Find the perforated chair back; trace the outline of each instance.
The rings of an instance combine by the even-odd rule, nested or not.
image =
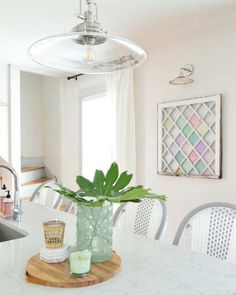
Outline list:
[[[62,204],[63,200],[59,193],[56,192],[51,189],[46,187],[46,186],[55,187],[55,183],[54,180],[51,180],[47,182],[38,187],[33,194],[30,199],[30,201],[31,201],[38,204],[44,205],[51,208],[55,209],[59,209]]]
[[[206,254],[221,259],[236,262],[236,206],[231,204],[223,203],[209,203],[211,204],[206,204],[199,207],[190,212],[184,219],[180,225],[177,231],[173,244],[182,246],[196,252]]]
[[[113,222],[115,226],[126,231],[146,237],[156,239],[160,239],[166,226],[166,221],[167,217],[166,212],[166,206],[164,202],[158,200],[148,199],[144,199],[139,203],[131,203],[131,202],[123,204],[118,208],[114,215]]]

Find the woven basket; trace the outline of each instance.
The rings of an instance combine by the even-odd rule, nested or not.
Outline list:
[[[46,248],[50,248],[51,249],[63,247],[64,235],[65,227],[65,223],[61,221],[60,221],[55,220],[46,222],[43,224],[44,230],[45,244]]]

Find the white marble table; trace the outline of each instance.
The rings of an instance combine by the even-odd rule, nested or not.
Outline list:
[[[117,276],[110,280],[98,285],[76,289],[64,289],[47,287],[28,283],[24,281],[24,267],[28,259],[33,255],[38,252],[42,239],[42,222],[49,219],[58,218],[66,222],[66,232],[65,239],[67,243],[73,244],[75,239],[75,217],[71,215],[48,209],[39,205],[24,203],[24,211],[23,220],[20,227],[30,234],[25,238],[13,241],[0,243],[0,295],[69,295],[73,294],[88,295],[169,295],[233,295],[236,291],[236,265],[199,254],[186,251],[174,246],[168,245],[160,242],[139,237],[133,235],[129,236],[121,232],[116,230],[114,236],[114,249],[119,253],[122,258],[122,268],[120,272]]]

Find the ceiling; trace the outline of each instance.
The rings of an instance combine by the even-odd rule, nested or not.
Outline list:
[[[130,39],[138,43],[147,51],[170,42],[177,41],[180,34],[192,33],[191,31],[209,26],[213,28],[217,25],[224,25],[226,20],[232,19],[235,25],[236,15],[236,0],[129,0],[97,0],[99,20],[110,34],[116,34]],[[32,43],[41,38],[53,34],[67,32],[76,24],[77,20],[75,16],[78,11],[79,4],[79,0],[42,0],[38,1],[26,0],[0,0],[0,62],[14,64],[19,66],[24,70],[51,74],[46,69],[37,65],[31,61],[27,55],[27,49]]]

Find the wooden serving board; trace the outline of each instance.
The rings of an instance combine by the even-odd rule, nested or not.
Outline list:
[[[91,271],[87,276],[83,277],[75,277],[70,275],[69,272],[68,260],[61,263],[48,264],[40,260],[39,254],[34,256],[27,262],[26,267],[26,281],[37,284],[54,287],[67,288],[81,287],[88,286],[100,283],[109,279],[116,275],[119,271],[121,266],[121,261],[120,256],[113,252],[112,258],[109,260],[102,263],[96,263],[92,264]]]

